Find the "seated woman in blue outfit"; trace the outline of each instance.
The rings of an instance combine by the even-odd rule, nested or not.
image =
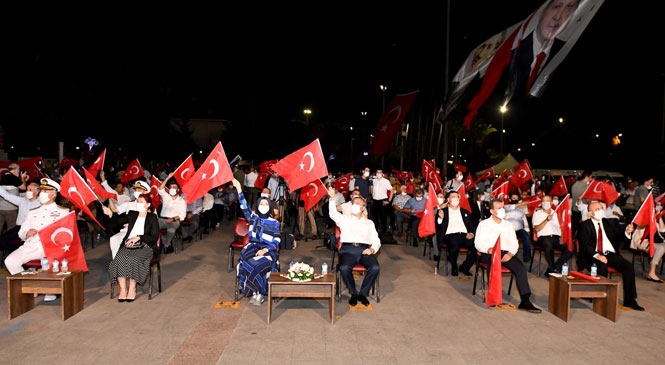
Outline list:
[[[267,293],[267,284],[270,273],[279,271],[278,251],[280,243],[280,222],[273,218],[269,199],[261,196],[257,201],[257,212],[252,212],[247,203],[238,181],[234,179],[233,184],[238,192],[240,207],[249,224],[249,242],[241,251],[237,271],[240,289],[245,297],[251,296],[250,303],[259,307],[265,301],[264,297]]]

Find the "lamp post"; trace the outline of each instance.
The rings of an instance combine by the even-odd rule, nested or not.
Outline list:
[[[504,116],[507,110],[507,108],[505,104],[503,104],[499,109],[499,110],[501,114],[501,122],[500,129],[501,127],[500,134],[500,153],[503,154],[504,150],[504,136],[505,132],[504,127]]]
[[[307,108],[303,110],[303,112],[305,116],[305,125],[308,126],[308,124],[309,118],[312,112],[312,110],[308,108]]]
[[[382,84],[379,87],[379,88],[382,92],[382,111],[385,111],[385,100],[386,92],[388,88],[388,87]]]

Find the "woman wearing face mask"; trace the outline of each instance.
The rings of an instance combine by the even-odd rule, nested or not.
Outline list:
[[[269,272],[279,272],[278,249],[281,241],[280,222],[272,217],[273,212],[268,198],[262,196],[257,199],[257,212],[252,212],[240,188],[239,182],[234,179],[233,184],[237,189],[241,209],[249,224],[249,243],[242,249],[237,270],[240,290],[247,297],[251,296],[250,303],[259,307],[265,300],[264,296],[267,295],[267,286]]]
[[[115,257],[109,265],[109,276],[112,284],[118,283],[120,290],[118,297],[118,302],[134,302],[136,295],[136,284],[145,282],[149,272],[150,261],[153,256],[159,254],[157,243],[159,236],[159,225],[158,218],[152,207],[150,194],[144,193],[136,201],[136,210],[127,212],[129,222],[127,232],[124,237],[123,242]]]

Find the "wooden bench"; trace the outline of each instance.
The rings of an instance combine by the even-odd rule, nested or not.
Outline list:
[[[62,320],[65,320],[82,310],[84,306],[84,271],[77,270],[67,274],[62,274],[38,271],[33,274],[28,274],[24,275],[20,273],[13,275],[7,277],[8,297],[8,317],[10,320],[34,308],[35,304],[35,299],[34,294],[48,294],[61,295],[61,312]]]

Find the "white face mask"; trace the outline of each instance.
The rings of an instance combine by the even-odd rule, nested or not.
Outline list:
[[[405,192],[401,192],[402,193],[400,194],[404,196],[408,194]]]
[[[267,205],[259,205],[258,210],[261,214],[267,214],[269,210],[269,206]]]
[[[418,201],[420,201],[424,198],[422,197],[416,197],[417,202]]]
[[[50,199],[49,194],[45,192],[40,192],[39,196],[38,197],[39,201],[43,204],[47,203]]]
[[[368,177],[369,176],[369,172],[365,171],[367,172],[364,172],[363,175],[364,177]]]
[[[140,197],[141,193],[142,192],[135,191],[134,193],[134,197],[137,199]]]
[[[169,193],[171,196],[175,196],[177,193],[177,189],[173,188],[171,188],[169,189]]]
[[[456,177],[457,181],[461,181],[463,178],[463,176],[458,176]]]
[[[593,218],[598,221],[602,220],[605,216],[605,215],[603,210],[598,210],[594,212],[593,213]]]
[[[506,212],[504,208],[501,208],[497,210],[497,214],[496,216],[500,219],[504,219],[506,215]]]
[[[35,196],[34,195],[33,191],[26,191],[26,198],[30,200],[31,199]]]
[[[137,208],[139,212],[143,212],[147,210],[145,203],[141,202],[137,202]]]
[[[377,179],[378,179],[382,178],[383,174],[381,173],[377,173],[376,175]]]
[[[551,208],[551,202],[547,201],[546,202],[542,202],[541,205],[544,210],[547,210]]]
[[[660,212],[661,211],[663,207],[659,205],[658,204],[655,208],[656,212]]]
[[[557,204],[558,206],[559,202],[558,200],[554,200],[553,199],[552,204],[556,206]]]
[[[261,197],[269,198],[269,194],[263,193],[262,192]]]
[[[361,206],[357,204],[352,204],[351,210],[353,215],[358,214],[361,212]]]
[[[443,198],[439,197],[437,197],[437,200],[439,205],[443,204],[444,200]]]
[[[451,198],[450,201],[450,205],[455,207],[459,205],[459,198]]]
[[[646,187],[649,191],[650,190],[652,189],[652,186],[650,185]]]

